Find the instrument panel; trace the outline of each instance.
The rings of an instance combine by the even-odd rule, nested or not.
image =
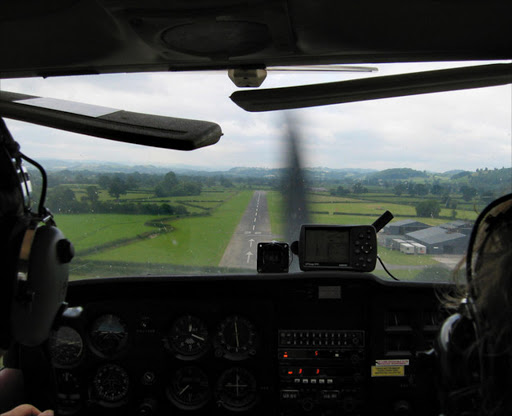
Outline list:
[[[49,387],[31,390],[33,402],[56,410],[61,415],[114,414],[161,415],[241,414],[248,415],[267,413],[275,415],[316,414],[320,415],[407,414],[436,414],[433,368],[422,361],[423,352],[429,349],[442,319],[438,301],[439,291],[450,290],[450,285],[416,284],[384,282],[369,274],[324,272],[314,274],[218,277],[134,278],[72,282],[69,289],[69,306],[57,324],[48,342],[40,352],[22,350],[23,361],[32,363],[24,369],[28,385]]]
[[[48,351],[57,380],[57,406],[61,414],[78,414],[85,410],[97,413],[126,413],[135,405],[141,412],[208,412],[221,409],[236,412],[246,412],[257,407],[259,402],[265,399],[271,389],[266,376],[274,367],[263,358],[270,356],[270,346],[261,343],[262,339],[270,339],[271,333],[265,326],[272,321],[271,305],[264,301],[253,305],[226,305],[213,300],[198,302],[193,299],[158,299],[144,298],[127,300],[119,299],[84,303],[84,306],[71,306],[64,314],[58,327],[52,332],[48,345]]]

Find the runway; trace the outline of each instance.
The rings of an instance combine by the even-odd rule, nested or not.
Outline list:
[[[231,239],[219,264],[222,267],[246,268],[256,272],[257,256],[257,244],[261,242],[270,242],[278,239],[278,236],[272,235],[268,210],[266,192],[264,191],[255,191],[252,198],[247,207]]]

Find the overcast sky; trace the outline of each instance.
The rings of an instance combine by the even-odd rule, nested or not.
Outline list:
[[[148,148],[79,135],[8,120],[9,127],[25,153],[37,159],[63,159],[109,161],[127,164],[184,165],[221,169],[238,166],[276,167],[283,164],[282,138],[285,132],[283,114],[278,112],[262,113],[249,113],[237,107],[228,97],[236,88],[224,72],[210,73],[161,73],[108,75],[62,78],[1,80],[1,90],[77,101],[137,112],[213,121],[221,125],[224,135],[216,145],[190,152],[185,152]],[[319,107],[292,111],[298,123],[303,146],[305,165],[315,167],[345,168],[350,167],[381,169],[403,167],[440,172],[455,169],[466,169],[511,167],[512,162],[512,86],[507,86]],[[310,74],[270,73],[262,88],[334,81],[455,66],[451,64],[426,65],[422,64],[397,65],[376,65],[380,72],[373,74]]]

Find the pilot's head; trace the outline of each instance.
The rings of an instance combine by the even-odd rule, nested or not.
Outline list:
[[[452,415],[512,415],[512,206],[512,193],[491,203],[480,215],[475,224],[470,240],[466,262],[467,285],[461,300],[458,312],[445,321],[438,340],[437,351],[440,362],[441,378],[441,396],[445,413]]]

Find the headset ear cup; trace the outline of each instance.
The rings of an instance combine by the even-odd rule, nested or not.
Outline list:
[[[74,254],[72,245],[56,227],[50,212],[44,207],[47,185],[47,177],[43,167],[20,152],[19,144],[14,141],[4,121],[0,117],[0,236],[5,236],[0,241],[0,257],[3,273],[0,279],[0,347],[5,349],[13,340],[28,347],[39,345],[47,339],[56,316],[64,304],[67,289],[68,275],[68,264]],[[37,214],[33,214],[30,206],[26,205],[26,199],[30,199],[31,184],[27,173],[22,164],[22,160],[26,160],[37,168],[41,173],[42,187]]]
[[[437,339],[435,348],[438,359],[442,408],[447,415],[455,415],[466,414],[463,412],[475,410],[471,408],[475,402],[479,383],[479,360],[478,347],[476,343],[477,336],[473,320],[457,312],[445,320]]]
[[[47,339],[56,316],[64,304],[67,289],[68,277],[68,264],[73,255],[72,246],[59,229],[53,226],[47,225],[36,228],[35,234],[30,253],[28,273],[26,281],[16,280],[10,316],[12,338],[21,344],[27,346],[34,346],[39,345]]]

